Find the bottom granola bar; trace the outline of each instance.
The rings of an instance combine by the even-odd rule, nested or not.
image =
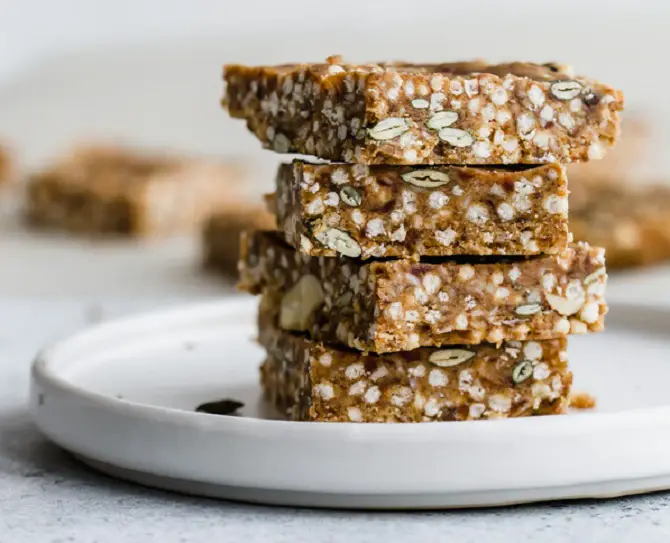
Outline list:
[[[341,347],[328,346],[279,329],[261,319],[260,340],[267,352],[267,358],[261,368],[261,380],[266,397],[290,419],[299,421],[364,422],[416,422],[488,419],[565,413],[568,407],[572,375],[567,366],[567,339],[503,343],[500,347],[489,344],[418,349],[413,351],[378,355],[366,355]]]

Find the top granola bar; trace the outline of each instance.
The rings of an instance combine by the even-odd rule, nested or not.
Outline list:
[[[515,63],[492,65],[479,61],[428,65],[390,64],[346,65],[337,57],[330,57],[326,64],[299,64],[270,67],[225,66],[224,77],[227,84],[224,100],[232,117],[245,119],[249,128],[266,147],[282,153],[295,152],[330,160],[371,164],[461,164],[568,163],[602,158],[607,148],[613,145],[619,133],[619,111],[623,109],[623,96],[620,91],[586,78],[573,76],[569,67],[552,64]]]

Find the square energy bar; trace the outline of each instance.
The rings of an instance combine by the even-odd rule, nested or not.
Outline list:
[[[0,145],[0,186],[1,186],[11,183],[15,177],[15,169],[13,161],[9,150]]]
[[[223,71],[226,84],[224,100],[232,117],[244,119],[248,127],[266,147],[281,153],[293,152],[339,162],[373,164],[507,164],[568,163],[601,158],[617,138],[619,131],[619,111],[623,109],[623,93],[601,83],[573,75],[570,67],[553,64],[513,63],[494,65],[481,61],[422,65],[385,63],[361,65],[343,64],[338,57],[330,57],[327,63],[255,67],[228,64]]]
[[[445,166],[421,167],[348,164],[316,164],[297,161],[279,166],[276,184],[276,203],[277,221],[287,242],[301,252],[315,256],[388,257],[472,255],[520,255],[555,254],[564,251],[568,244],[568,186],[564,168],[557,163],[527,168],[502,168]]]
[[[570,227],[577,240],[586,241],[602,246],[606,249],[608,268],[619,269],[650,265],[670,259],[670,187],[662,184],[652,185],[640,185],[630,182],[588,182],[585,178],[582,182],[574,184],[570,198],[572,210],[570,217]]]
[[[261,324],[260,341],[268,353],[260,373],[265,396],[290,419],[304,421],[357,422],[417,422],[489,419],[566,413],[568,406],[572,375],[568,368],[565,338],[544,341],[506,342],[498,346],[484,343],[443,349],[424,348],[406,352],[378,355],[366,355],[341,347],[334,347],[280,330],[269,323]]]
[[[558,338],[568,334],[602,330],[607,309],[604,299],[606,279],[604,251],[582,243],[573,245],[559,255],[546,255],[528,258],[510,257],[468,257],[444,259],[365,261],[345,258],[313,257],[296,252],[272,232],[257,232],[243,237],[240,268],[240,288],[253,293],[264,293],[275,299],[280,310],[278,321],[283,329],[309,332],[311,338],[328,343],[339,343],[361,351],[378,353],[404,351],[422,347],[455,344],[498,343],[508,340],[536,340]]]
[[[196,159],[145,155],[127,149],[98,147],[85,147],[76,149],[48,169],[33,176],[27,188],[27,218],[34,225],[92,234],[108,234],[138,236],[159,236],[163,234],[194,231],[216,209],[230,207],[230,199],[237,199],[240,172],[235,167],[211,163]]]

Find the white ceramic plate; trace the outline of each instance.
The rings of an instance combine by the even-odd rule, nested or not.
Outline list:
[[[263,352],[253,344],[255,301],[246,299],[224,301],[120,320],[89,329],[42,352],[33,366],[31,400],[36,423],[46,436],[100,471],[147,485],[207,496],[280,504],[358,508],[435,508],[496,505],[540,500],[611,496],[670,488],[670,400],[666,388],[669,381],[670,310],[619,305],[612,308],[606,333],[572,338],[570,352],[576,376],[576,388],[597,395],[598,411],[559,416],[496,421],[411,424],[298,423],[273,420],[260,397],[256,374]],[[241,417],[194,413],[195,405],[224,397],[238,398],[245,402]]]

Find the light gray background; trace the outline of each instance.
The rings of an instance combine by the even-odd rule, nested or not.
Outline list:
[[[655,132],[643,170],[665,181],[670,171],[670,101],[667,97],[670,79],[664,60],[670,48],[670,1],[601,1],[473,0],[466,2],[375,0],[339,0],[333,4],[305,1],[133,0],[0,0],[0,139],[13,145],[25,170],[29,172],[76,142],[94,140],[122,142],[216,156],[244,157],[256,176],[248,188],[251,198],[270,188],[278,155],[262,150],[240,121],[229,120],[219,106],[222,63],[234,61],[268,63],[292,60],[318,60],[337,52],[356,62],[377,58],[438,60],[466,58],[557,60],[574,64],[578,70],[624,89],[630,109],[645,113],[654,123]],[[205,296],[220,293],[221,283],[197,273],[198,243],[193,239],[146,244],[96,244],[54,236],[31,236],[16,226],[16,216],[6,209],[12,205],[0,196],[0,255],[0,296],[111,297]]]

